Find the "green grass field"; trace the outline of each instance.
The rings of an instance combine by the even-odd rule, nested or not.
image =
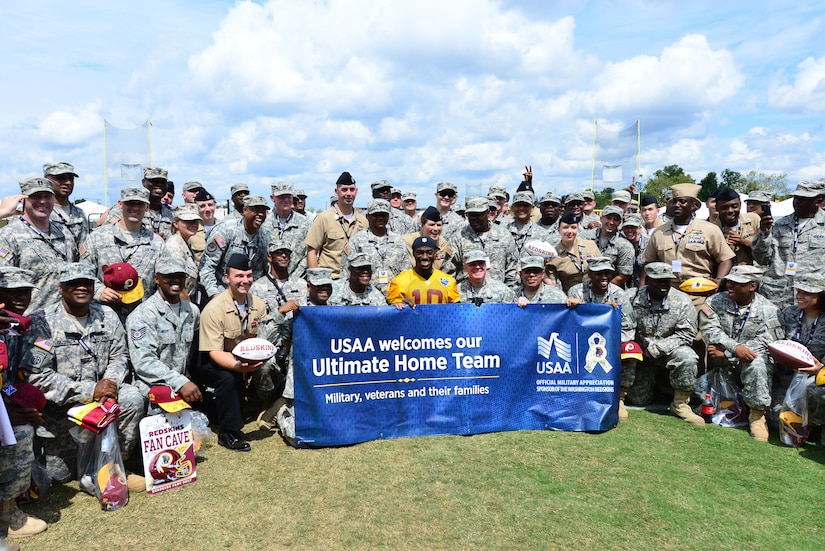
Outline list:
[[[111,514],[100,511],[95,499],[79,491],[76,483],[54,488],[44,502],[26,508],[51,524],[46,533],[19,542],[24,550],[219,549],[337,549],[370,548],[411,549],[823,549],[825,530],[822,509],[825,448],[811,444],[800,450],[784,447],[773,434],[770,444],[753,443],[746,431],[712,426],[696,428],[660,412],[631,410],[629,420],[605,434],[519,431],[462,437],[445,436],[379,441],[335,449],[297,450],[287,447],[278,436],[250,432],[253,449],[250,453],[229,452],[215,444],[204,451],[196,483],[155,496],[134,493],[128,506]]]

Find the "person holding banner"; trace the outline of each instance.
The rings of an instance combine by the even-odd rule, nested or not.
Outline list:
[[[515,302],[515,292],[499,280],[487,277],[489,266],[489,259],[483,250],[469,250],[464,257],[464,268],[467,279],[460,284],[458,289],[460,294],[461,302],[467,302],[480,306],[484,303],[510,303]]]
[[[373,269],[371,259],[365,253],[359,253],[349,256],[348,277],[339,279],[333,286],[333,292],[327,304],[334,306],[363,305],[371,305],[375,306],[386,305],[386,297],[375,287],[371,283]]]
[[[521,284],[516,292],[516,302],[521,309],[530,304],[540,304],[565,303],[567,297],[561,289],[544,283],[543,279],[545,262],[543,257],[537,256],[528,256],[520,259],[520,272]]]
[[[437,242],[427,237],[420,236],[412,242],[412,247],[415,264],[414,268],[406,270],[394,278],[389,284],[387,296],[387,303],[396,305],[397,309],[403,309],[406,304],[414,309],[417,304],[442,304],[459,302],[460,298],[455,279],[440,270],[433,269],[436,256]]]
[[[606,304],[611,306],[615,309],[621,307],[622,316],[621,329],[621,339],[622,343],[628,343],[635,338],[636,322],[630,299],[625,291],[611,282],[614,273],[614,269],[611,259],[606,257],[593,257],[588,263],[588,279],[583,282],[572,287],[568,293],[567,306],[573,308],[582,303]],[[628,414],[624,404],[624,399],[628,391],[635,381],[636,360],[628,359],[622,359],[622,377],[620,385],[619,420],[627,420]]]

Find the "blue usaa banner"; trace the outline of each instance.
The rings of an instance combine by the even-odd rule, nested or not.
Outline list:
[[[620,312],[604,305],[584,304],[570,310],[563,305],[529,305],[524,310],[513,304],[450,304],[407,308],[360,306],[302,308],[293,325],[296,441],[301,446],[335,446],[386,438],[452,434],[468,434],[529,429],[547,429],[571,431],[605,431],[617,425],[620,366]]]

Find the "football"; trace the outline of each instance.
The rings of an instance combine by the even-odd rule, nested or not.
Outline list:
[[[232,351],[232,354],[239,359],[250,361],[261,361],[271,359],[276,353],[277,349],[270,341],[261,338],[253,337],[238,343]]]
[[[718,288],[718,284],[711,279],[699,277],[694,277],[686,280],[679,285],[679,289],[685,293],[701,295],[702,294],[715,292]]]
[[[813,356],[807,348],[800,343],[789,340],[778,340],[768,345],[769,352],[776,362],[790,369],[796,369],[814,366],[814,360]]]
[[[558,255],[556,249],[550,244],[537,240],[532,240],[525,243],[524,248],[532,255],[544,257],[546,259],[554,258]]]

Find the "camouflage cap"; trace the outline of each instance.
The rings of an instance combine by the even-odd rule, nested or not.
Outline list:
[[[391,190],[391,194],[392,196],[399,195],[399,196],[402,195],[402,191],[398,188],[396,187],[392,187]]]
[[[805,275],[794,277],[793,285],[795,289],[810,293],[821,293],[825,292],[825,279],[808,274]]]
[[[22,193],[27,196],[30,196],[36,193],[43,192],[54,194],[53,183],[48,179],[40,177],[31,177],[22,179],[18,182]]]
[[[489,210],[496,210],[498,209],[498,205],[496,199],[496,197],[492,196],[487,196],[488,202],[489,202],[488,209]]]
[[[244,208],[264,207],[268,210],[270,208],[265,198],[261,196],[255,195],[250,195],[245,197],[243,203]]]
[[[33,272],[29,270],[12,266],[0,266],[0,288],[8,289],[35,288],[33,283],[35,276]]]
[[[190,204],[185,204],[174,207],[173,214],[174,219],[185,221],[202,221],[197,205],[189,203]]]
[[[796,188],[793,193],[793,196],[797,197],[814,198],[825,195],[825,185],[822,181],[812,182],[803,180],[798,183]]]
[[[488,198],[484,197],[475,197],[468,200],[466,204],[465,212],[468,214],[473,213],[484,213],[488,212],[490,206],[490,202]]]
[[[162,168],[156,167],[144,167],[144,179],[159,179],[168,180],[168,171]]]
[[[173,274],[186,273],[186,266],[184,261],[179,258],[167,256],[162,256],[155,261],[155,273],[162,275],[169,275]]]
[[[564,197],[564,203],[565,205],[575,201],[584,202],[584,198],[582,194],[578,193],[571,193]]]
[[[54,176],[66,174],[70,174],[75,177],[78,177],[78,175],[74,170],[74,168],[71,164],[63,162],[57,162],[55,163],[46,163],[43,165],[44,177],[50,176]]]
[[[488,196],[507,199],[508,195],[505,186],[499,186],[495,185],[489,187]]]
[[[91,264],[83,262],[74,262],[72,263],[66,263],[61,266],[58,272],[58,278],[59,284],[82,279],[87,280],[96,280],[96,270]]]
[[[453,211],[460,214],[462,213],[466,213],[466,205],[463,203],[455,203],[455,204],[451,206],[451,211]]]
[[[752,202],[767,203],[771,202],[773,198],[773,194],[770,192],[757,190],[748,194],[745,202]]]
[[[544,270],[545,265],[545,261],[543,257],[532,255],[520,259],[520,269],[523,271],[530,268]]]
[[[437,185],[437,192],[441,192],[447,190],[451,190],[456,193],[458,193],[458,189],[456,185],[450,182],[439,182]]]
[[[513,196],[512,203],[514,205],[517,203],[526,203],[532,205],[534,201],[534,197],[531,193],[527,192],[518,192]]]
[[[367,213],[368,215],[381,213],[390,214],[392,208],[388,201],[381,199],[377,199],[372,201],[368,204]]]
[[[386,180],[378,180],[371,183],[371,191],[375,191],[379,189],[390,188],[392,188],[391,184]]]
[[[271,194],[276,197],[285,196],[285,195],[294,196],[295,195],[293,189],[292,184],[288,182],[276,182],[271,185]]]
[[[204,189],[204,186],[200,182],[196,181],[189,181],[184,184],[182,190],[185,192],[189,192],[197,190]]]
[[[280,250],[287,250],[291,253],[293,249],[291,244],[286,240],[279,238],[273,238],[269,243],[268,248],[268,252],[272,253]]]
[[[632,198],[630,193],[626,190],[617,190],[612,193],[611,201],[617,201],[626,203],[630,202]]]
[[[585,190],[582,194],[583,198],[588,201],[592,201],[595,200],[595,195],[592,191],[588,190]]]
[[[644,226],[644,221],[641,215],[637,213],[629,213],[624,215],[623,222],[619,228],[630,227],[640,227]]]
[[[728,281],[742,284],[752,282],[761,282],[764,271],[762,268],[750,265],[737,265],[732,268],[730,272],[725,278]]]
[[[333,281],[331,277],[332,270],[328,268],[310,268],[306,270],[306,281],[313,286],[332,285]]]
[[[644,268],[646,276],[653,279],[675,279],[671,264],[663,262],[653,262],[646,264]]]
[[[294,197],[305,198],[307,197],[307,195],[303,189],[296,189],[293,191]]]
[[[149,190],[143,187],[130,186],[121,189],[121,202],[137,201],[149,204]]]
[[[671,186],[670,190],[672,199],[687,197],[691,198],[698,203],[698,194],[701,190],[701,185],[690,183],[682,183]]]
[[[407,192],[402,195],[402,201],[406,202],[407,201],[416,201],[417,199],[417,194],[413,192]]]
[[[602,257],[595,257],[588,260],[588,271],[591,272],[610,271],[614,271],[613,263],[610,258],[601,256]]]
[[[602,216],[615,215],[619,216],[620,220],[624,218],[624,212],[620,207],[613,205],[607,205],[602,211]]]
[[[463,261],[465,265],[476,262],[483,261],[489,266],[489,258],[483,250],[474,249],[466,252],[464,255]]]
[[[238,193],[242,192],[251,193],[248,185],[244,183],[237,183],[232,185],[230,189],[231,197]]]
[[[372,263],[369,257],[364,253],[358,253],[350,255],[348,259],[350,267],[361,267],[372,266]]]
[[[558,205],[562,205],[562,197],[552,192],[546,192],[541,198],[539,202],[542,203],[553,203]]]

